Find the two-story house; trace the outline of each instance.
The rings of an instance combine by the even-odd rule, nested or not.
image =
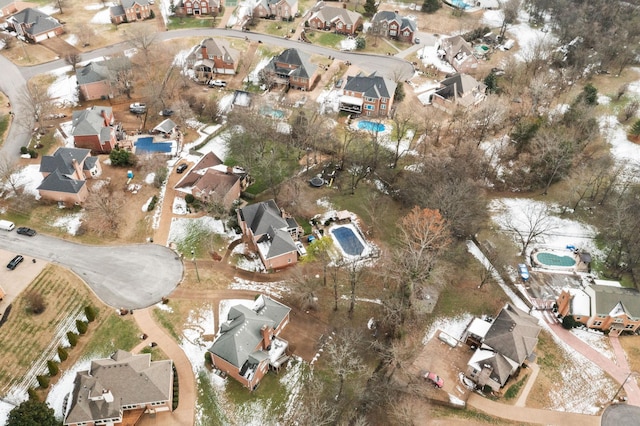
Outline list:
[[[175,4],[174,12],[176,16],[188,16],[215,15],[219,13],[221,5],[220,0],[178,0]]]
[[[260,295],[250,307],[240,304],[231,307],[226,320],[220,326],[218,334],[209,350],[214,367],[232,377],[250,390],[254,390],[270,368],[278,369],[288,358],[286,351],[289,343],[278,336],[289,322],[290,308],[264,295]]]
[[[261,71],[262,78],[266,81],[269,86],[276,84],[283,84],[296,89],[305,90],[311,90],[318,77],[318,68],[316,64],[311,63],[309,55],[297,49],[291,48],[285,50],[281,53],[273,58]]]
[[[254,17],[263,18],[273,18],[283,20],[288,20],[293,18],[298,12],[298,0],[258,0],[253,8],[252,13]]]
[[[89,370],[77,372],[72,393],[68,402],[69,407],[65,415],[63,425],[68,426],[112,425],[135,424],[124,421],[128,412],[154,413],[172,410],[174,376],[173,371],[173,362],[169,360],[151,361],[151,354],[135,354],[122,350],[118,350],[107,359],[92,360]]]
[[[609,332],[617,335],[624,332],[629,333],[636,333],[640,327],[640,292],[635,289],[621,287],[618,282],[595,280],[592,284],[580,289],[572,288],[565,288],[558,297],[556,301],[558,313],[563,316],[573,316],[574,320],[585,325],[590,328]]]
[[[343,90],[343,94],[339,100],[339,106],[340,110],[350,113],[381,117],[387,116],[390,112],[392,107],[397,84],[389,79],[373,73],[368,76],[361,72],[355,76],[349,76]]]
[[[283,213],[273,199],[263,202],[253,204],[237,210],[238,223],[243,233],[244,239],[249,247],[257,251],[266,269],[278,270],[297,263],[297,248],[295,243],[303,233],[302,229],[293,218]]]
[[[125,90],[131,84],[132,76],[131,62],[127,57],[123,56],[102,61],[91,62],[84,66],[80,67],[76,70],[76,78],[80,94],[82,100],[111,99],[120,92]]]
[[[433,106],[446,112],[451,112],[458,106],[466,108],[472,107],[480,103],[485,100],[487,86],[483,83],[479,82],[469,75],[457,73],[440,81],[440,86],[432,96],[431,101]]]
[[[324,5],[318,10],[308,19],[309,27],[318,30],[324,30],[333,31],[340,34],[353,35],[362,30],[363,22],[363,18],[361,14],[349,10],[341,7],[332,7]]]
[[[468,362],[466,376],[481,387],[487,386],[498,392],[521,367],[533,358],[535,349],[541,329],[536,318],[508,303],[491,323],[475,317],[464,332],[462,340],[476,349]]]
[[[205,203],[217,203],[223,206],[227,211],[231,208],[234,202],[240,198],[241,192],[246,188],[247,178],[247,174],[242,168],[225,166],[222,162],[212,151],[203,156],[194,166],[175,186],[176,191],[186,194],[191,194],[197,199]]]
[[[415,20],[400,16],[397,12],[387,11],[378,11],[372,19],[371,25],[368,31],[371,33],[381,36],[390,38],[409,43],[414,43],[414,38],[417,31],[417,28]]]
[[[114,119],[111,107],[101,106],[95,106],[81,111],[73,111],[72,118],[72,129],[71,133],[74,138],[74,146],[78,148],[84,148],[89,149],[94,153],[110,153],[117,143],[116,128],[114,125]]]
[[[67,148],[58,148],[54,154],[50,156],[44,155],[41,160],[40,172],[43,176],[43,180],[37,189],[41,198],[70,205],[83,203],[90,193],[85,180],[98,177],[101,173],[101,167],[97,157],[92,157],[89,149]]]
[[[16,32],[18,36],[24,37],[27,40],[36,43],[47,39],[56,37],[64,33],[64,27],[58,20],[35,8],[26,8],[7,18],[6,22],[8,29]]]
[[[472,45],[459,36],[453,36],[442,40],[441,42],[439,51],[443,57],[443,59],[450,63],[458,73],[468,73],[476,71],[479,63]]]
[[[133,22],[148,19],[151,17],[152,10],[151,6],[147,0],[121,0],[120,4],[115,6],[110,7],[110,18],[112,23],[117,25],[122,23]]]
[[[235,49],[231,48],[229,44],[226,40],[220,39],[207,38],[202,40],[199,44],[193,47],[186,58],[187,67],[192,69],[195,75],[196,80],[200,82],[205,83],[211,79],[215,74],[234,75],[238,65],[239,52]]]

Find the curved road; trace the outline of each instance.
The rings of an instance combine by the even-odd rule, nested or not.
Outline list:
[[[115,308],[139,309],[155,304],[174,290],[183,277],[183,265],[176,253],[166,247],[153,244],[146,244],[119,246],[88,246],[40,234],[30,237],[20,235],[15,232],[0,231],[0,248],[24,255],[27,262],[34,258],[59,264],[68,268],[84,280],[99,298],[105,303]]]

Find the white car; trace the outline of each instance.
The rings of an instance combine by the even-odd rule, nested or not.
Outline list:
[[[296,241],[295,244],[295,245],[300,256],[305,256],[306,254],[306,250],[304,246],[300,241]]]
[[[226,87],[226,81],[220,80],[213,80],[209,82],[210,87],[211,86],[220,87]]]

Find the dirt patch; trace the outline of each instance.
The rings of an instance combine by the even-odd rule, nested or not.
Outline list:
[[[619,336],[619,340],[626,354],[628,363],[629,363],[630,370],[636,372],[640,371],[640,338],[637,336],[629,336],[623,335]]]

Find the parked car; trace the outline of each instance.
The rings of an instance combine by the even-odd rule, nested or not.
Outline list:
[[[178,165],[176,169],[176,172],[179,174],[183,173],[188,167],[189,166],[185,163],[181,163],[183,164]]]
[[[335,86],[337,88],[341,88],[343,83],[343,79],[340,79],[336,81]]]
[[[428,371],[424,373],[423,378],[433,383],[436,387],[441,388],[442,388],[444,384],[444,380],[441,378],[436,374]]]
[[[226,81],[222,80],[213,80],[209,82],[210,87],[211,86],[218,87],[226,87]]]
[[[299,255],[301,256],[305,256],[307,254],[306,250],[304,246],[301,241],[296,241],[295,244],[296,247]]]
[[[164,116],[170,116],[174,114],[174,111],[170,109],[163,109],[159,114],[159,115]]]
[[[17,255],[8,263],[7,268],[10,270],[14,270],[24,259],[25,258],[21,255]]]
[[[420,44],[420,39],[416,37],[415,39],[414,37],[414,43],[416,44]]]
[[[17,229],[17,233],[21,235],[25,235],[31,237],[36,235],[36,231],[33,229],[26,227],[20,227]]]
[[[530,275],[528,270],[526,264],[518,264],[518,269],[520,276],[521,277],[523,281],[527,281],[529,279]]]
[[[138,102],[130,104],[130,112],[134,113],[135,114],[143,114],[145,113],[147,108],[145,103],[141,103]]]

